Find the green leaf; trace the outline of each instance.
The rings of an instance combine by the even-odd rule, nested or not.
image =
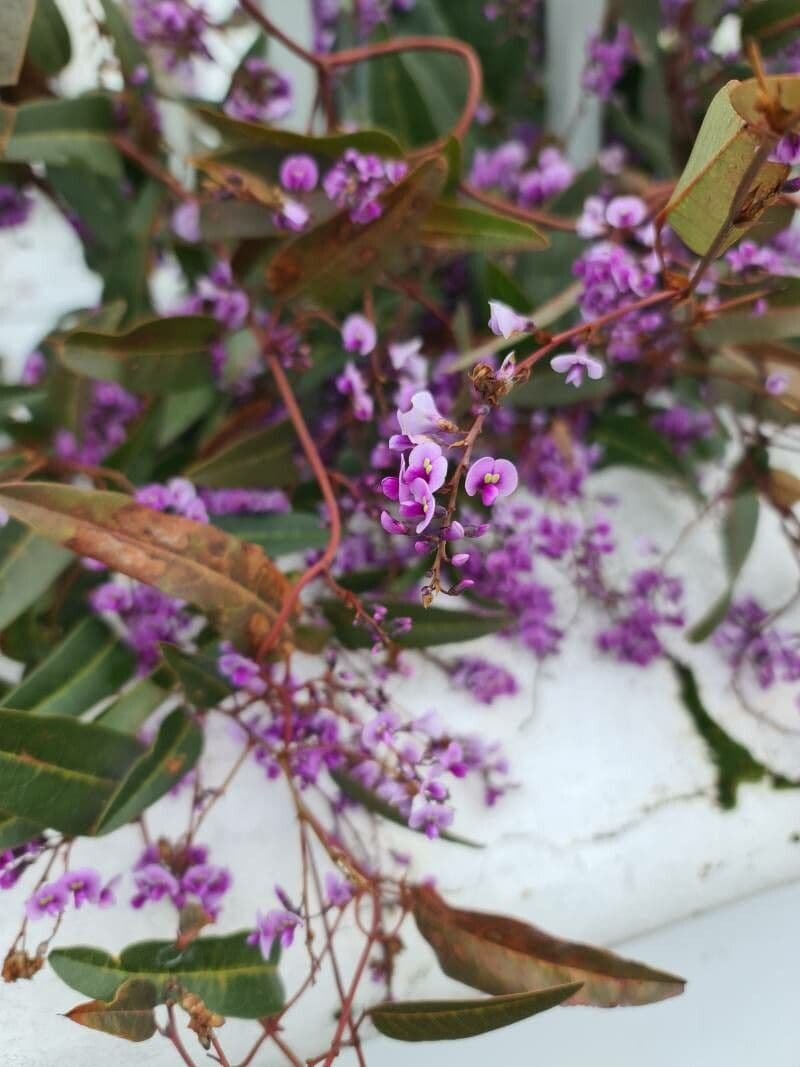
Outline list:
[[[741,14],[741,35],[743,41],[750,37],[755,38],[763,50],[770,51],[783,47],[793,39],[800,24],[800,2],[796,0],[762,0],[747,5]]]
[[[136,1042],[146,1041],[156,1033],[157,1026],[153,1010],[158,1002],[156,986],[151,982],[139,979],[131,979],[122,984],[111,1001],[95,1000],[77,1006],[66,1013],[66,1017],[79,1024],[113,1036]]]
[[[24,712],[2,709],[0,713],[0,807],[3,811],[71,835],[88,833],[121,780],[141,753],[142,747],[135,739],[103,727],[57,716],[36,717]]]
[[[214,406],[217,396],[213,386],[200,386],[190,389],[170,393],[162,398],[159,411],[159,425],[155,443],[162,448],[174,442],[209,411]]]
[[[417,833],[424,833],[424,830],[415,830],[408,825],[408,819],[395,807],[367,788],[353,776],[340,769],[334,769],[329,772],[334,782],[345,796],[362,806],[366,810],[383,818],[388,821]],[[473,848],[483,848],[483,845],[447,831],[443,831],[440,835],[441,839]]]
[[[31,839],[41,832],[42,827],[38,824],[29,820],[14,815],[4,811],[0,811],[0,850],[14,847]]]
[[[666,220],[693,252],[701,256],[712,250],[719,255],[741,238],[775,199],[789,171],[788,166],[766,161],[751,175],[752,164],[760,152],[767,152],[771,141],[763,131],[764,121],[758,110],[758,82],[753,79],[745,82],[731,81],[718,91],[707,111],[688,162],[664,212]],[[800,76],[767,78],[768,89],[779,97],[788,111],[795,111],[800,103]],[[728,216],[737,201],[742,205],[734,222]]]
[[[161,644],[161,651],[168,668],[181,686],[188,702],[196,707],[213,708],[232,695],[233,691],[229,685],[219,674],[214,660],[199,653],[188,654],[175,646],[167,644]]]
[[[292,512],[284,514],[215,516],[212,521],[223,530],[241,540],[256,544],[272,557],[324,547],[328,540],[328,532],[317,515],[306,512]]]
[[[429,105],[409,67],[409,56],[389,55],[374,60],[370,63],[368,73],[368,91],[371,117],[377,126],[387,129],[397,136],[404,145],[411,147],[429,143],[436,140],[438,133]]]
[[[487,259],[484,266],[484,284],[487,300],[499,300],[522,313],[533,306],[530,298],[517,281],[491,260]]]
[[[200,228],[203,239],[209,242],[284,236],[285,232],[280,229],[275,221],[275,210],[255,201],[220,200],[203,202],[200,211]]]
[[[340,213],[290,242],[275,254],[267,271],[268,284],[276,297],[286,300],[305,292],[323,303],[338,306],[360,293],[385,269],[397,261],[418,238],[420,225],[444,186],[448,166],[442,158],[429,158],[381,196],[382,216],[365,226],[351,221],[347,212]]]
[[[420,232],[420,240],[425,245],[439,250],[454,251],[475,251],[484,252],[541,249],[548,247],[549,239],[532,225],[509,217],[438,200],[423,221]]]
[[[167,699],[169,694],[150,678],[141,678],[93,721],[99,724],[127,734],[136,734],[152,713]]]
[[[361,152],[372,153],[388,158],[402,158],[404,153],[398,141],[384,130],[363,129],[324,136],[311,136],[232,118],[223,112],[208,105],[194,105],[191,111],[219,131],[228,142],[233,144],[263,146],[278,150],[281,154],[297,152],[329,157],[338,157],[348,148],[354,148]],[[221,158],[220,154],[216,153],[212,156],[203,158]]]
[[[288,421],[238,437],[207,457],[197,460],[186,469],[186,477],[202,487],[217,488],[234,487],[259,488],[284,486],[297,480],[297,471],[292,456],[295,445],[294,433]]]
[[[402,648],[422,648],[473,640],[494,633],[510,625],[511,617],[506,614],[479,614],[469,610],[450,610],[433,607],[427,609],[418,603],[396,602],[389,605],[386,624],[399,617],[409,617],[412,621],[412,630],[397,637],[395,642]],[[374,632],[361,626],[353,626],[353,613],[342,601],[332,600],[321,603],[324,614],[333,627],[337,637],[344,647],[351,649],[371,648],[375,641]]]
[[[109,800],[93,828],[94,833],[102,834],[109,833],[125,825],[158,800],[183,778],[194,766],[199,758],[203,743],[203,734],[197,723],[180,709],[176,709],[165,718],[152,746],[134,763]]]
[[[707,746],[710,757],[716,768],[716,784],[717,800],[721,808],[730,811],[736,804],[739,786],[746,782],[759,782],[766,778],[774,788],[800,787],[800,780],[790,780],[775,774],[762,764],[742,745],[733,738],[718,724],[705,707],[695,676],[691,669],[675,660],[671,660],[678,682],[680,699],[692,719],[697,730]]]
[[[4,156],[11,162],[36,163],[59,166],[77,164],[101,175],[118,180],[123,176],[121,157],[107,136],[115,127],[112,98],[99,92],[80,97],[28,102],[17,107],[15,126]]]
[[[11,86],[17,83],[22,66],[29,34],[34,14],[35,0],[6,0],[0,11],[0,86]]]
[[[69,63],[72,55],[70,36],[66,25],[54,0],[36,0],[36,7],[28,44],[28,56],[41,71],[49,76],[55,75]]]
[[[74,330],[64,337],[59,355],[63,364],[75,374],[116,383],[135,393],[162,393],[184,390],[212,383],[212,376],[209,348],[220,328],[213,318],[201,316],[177,316],[148,320],[119,333],[82,329]]]
[[[576,994],[581,989],[581,983],[571,983],[533,991],[492,997],[485,999],[413,1001],[387,1002],[368,1009],[367,1013],[378,1031],[393,1039],[411,1042],[461,1039],[479,1035],[510,1025],[557,1006]]]
[[[105,999],[113,997],[120,985],[129,978],[135,977],[153,982],[160,1000],[174,983],[200,997],[208,1008],[225,1016],[256,1019],[275,1014],[283,1005],[284,996],[275,961],[264,960],[258,948],[247,944],[247,932],[240,932],[221,937],[199,937],[181,951],[170,941],[142,942],[126,947],[118,958],[102,950],[84,946],[52,950],[49,956],[50,965],[64,982],[85,995]]]
[[[28,482],[0,486],[0,506],[44,536],[64,545],[77,554],[100,560],[114,570],[158,588],[169,595],[193,602],[208,616],[220,633],[250,651],[269,629],[289,589],[287,580],[258,547],[240,542],[215,527],[152,510],[119,493],[85,490],[59,484]]]
[[[432,945],[444,974],[489,994],[522,993],[568,983],[579,983],[568,1003],[604,1007],[653,1003],[682,993],[685,983],[683,979],[618,956],[606,950],[558,939],[533,926],[505,916],[452,908],[429,886],[415,886],[412,890],[413,913],[420,933]]]
[[[731,602],[736,581],[744,565],[755,540],[759,516],[759,497],[754,491],[736,494],[730,502],[724,519],[722,531],[724,552],[728,577],[728,584],[725,591],[708,612],[689,632],[689,639],[694,642],[702,642],[715,630],[725,617]]]
[[[639,467],[663,475],[687,479],[688,471],[686,464],[672,449],[662,436],[637,415],[605,414],[595,427],[594,438],[604,449],[603,458],[604,466],[621,465]]]
[[[149,62],[146,52],[134,36],[127,20],[123,15],[117,0],[100,0],[106,29],[113,40],[114,48],[124,74],[129,78],[134,71],[143,67],[149,69]]]
[[[59,575],[66,569],[72,558],[70,553],[40,536],[16,521],[10,521],[0,532],[0,630],[4,629],[15,619],[39,600]]]
[[[91,615],[82,619],[53,651],[23,679],[21,683],[2,699],[6,707],[41,715],[79,716],[118,690],[133,674],[136,664],[135,656],[101,621]]]

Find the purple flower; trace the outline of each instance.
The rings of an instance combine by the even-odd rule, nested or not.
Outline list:
[[[532,326],[531,321],[518,313],[506,304],[496,300],[489,300],[490,313],[489,327],[494,336],[501,336],[505,339],[509,339],[513,334],[529,330]]]
[[[304,925],[302,919],[296,913],[281,909],[272,909],[265,915],[257,913],[256,929],[248,936],[247,943],[254,945],[258,945],[264,959],[268,959],[274,943],[277,939],[283,948],[289,948],[293,942],[296,927]]]
[[[480,493],[483,505],[492,506],[498,498],[507,496],[514,492],[518,483],[518,476],[516,468],[509,460],[484,457],[472,464],[465,479],[465,490],[470,497]]]
[[[397,418],[402,434],[406,436],[412,444],[420,444],[444,430],[453,430],[452,424],[441,415],[436,406],[433,396],[428,390],[415,393],[411,398],[411,408],[405,412],[398,410]]]
[[[412,801],[408,824],[411,829],[422,830],[428,838],[435,839],[452,824],[454,815],[452,810],[441,803],[428,801],[421,792]]]
[[[246,121],[261,123],[275,122],[283,118],[291,111],[293,100],[291,82],[261,57],[250,56],[234,76],[223,110],[231,117]]]
[[[216,916],[219,910],[219,904],[221,899],[230,887],[232,880],[230,872],[225,868],[205,863],[191,865],[183,874],[180,881],[180,889],[183,894],[190,894],[198,897],[203,908],[212,916]]]
[[[441,447],[433,442],[425,442],[414,447],[409,454],[403,480],[409,484],[418,479],[426,481],[432,493],[436,492],[444,483],[447,473],[447,459],[443,456]]]
[[[20,381],[22,385],[29,386],[34,386],[40,383],[46,374],[47,366],[43,353],[37,349],[32,351],[27,356],[22,371]]]
[[[612,39],[604,40],[598,36],[590,37],[587,49],[587,63],[582,80],[583,88],[588,92],[595,94],[602,100],[609,100],[615,87],[622,76],[628,63],[635,58],[634,39],[632,31],[626,23],[620,22]]]
[[[188,314],[210,314],[223,326],[232,331],[240,329],[246,321],[250,308],[249,299],[245,291],[236,285],[230,264],[225,261],[218,261],[208,274],[198,279],[195,293],[186,301],[182,310]]]
[[[60,878],[58,883],[67,895],[71,895],[75,908],[80,908],[83,902],[98,903],[100,899],[101,889],[101,879],[99,874],[96,870],[89,868],[85,868],[72,871],[67,871]]]
[[[747,665],[762,689],[767,690],[777,682],[794,682],[800,680],[800,652],[796,635],[769,624],[769,613],[753,598],[744,598],[732,604],[725,619],[713,636],[714,644],[723,654],[732,667],[738,670]]]
[[[210,54],[203,38],[208,25],[206,14],[199,3],[190,3],[186,0],[131,0],[131,28],[136,39],[143,44],[158,47],[164,56],[167,69],[173,70],[179,67],[193,56],[209,58]]]
[[[586,373],[591,380],[597,380],[603,377],[604,369],[602,362],[592,357],[583,348],[578,351],[557,356],[551,360],[551,367],[558,373],[566,374],[566,382],[576,387],[580,387]]]
[[[631,229],[641,225],[647,214],[647,208],[643,200],[637,196],[626,195],[613,198],[609,203],[605,212],[605,218],[609,225],[615,228],[624,228]]]
[[[291,509],[287,494],[281,489],[208,489],[202,488],[198,493],[209,514],[216,515],[278,513],[288,513]]]
[[[39,887],[26,901],[25,908],[28,919],[35,921],[47,915],[60,915],[67,905],[69,898],[68,892],[60,880],[53,883],[46,883]]]
[[[136,909],[140,908],[147,902],[156,902],[168,895],[175,902],[180,902],[180,886],[174,875],[159,863],[146,863],[136,871],[134,878],[136,892],[130,903]]]
[[[182,240],[188,243],[197,243],[201,240],[200,217],[200,206],[198,202],[193,200],[187,200],[176,207],[171,216],[171,226],[174,233]]]
[[[336,379],[336,387],[340,393],[351,397],[353,416],[360,421],[370,421],[374,412],[374,404],[372,396],[367,392],[366,384],[362,374],[350,360],[346,365],[343,372]]]
[[[353,148],[349,148],[327,173],[321,182],[326,196],[340,208],[348,210],[351,221],[361,225],[376,220],[382,213],[381,194],[404,177],[408,167],[401,161],[385,161],[374,155],[363,155]]]
[[[398,373],[403,375],[407,381],[423,385],[427,378],[428,366],[427,362],[421,354],[422,340],[419,336],[405,341],[392,343],[388,347],[389,357],[393,367]]]
[[[33,207],[33,200],[14,185],[5,183],[0,183],[0,229],[12,228],[21,225],[28,219]]]
[[[335,907],[344,907],[349,903],[355,893],[355,888],[351,882],[341,878],[332,872],[326,872],[324,880],[325,892],[325,897],[328,905]]]
[[[285,198],[280,210],[274,214],[275,225],[280,229],[294,232],[298,232],[304,229],[310,219],[310,212],[306,206],[293,199]]]
[[[417,478],[409,484],[401,477],[399,487],[400,512],[402,517],[411,521],[420,519],[415,528],[418,534],[422,533],[432,521],[435,511],[435,501],[429,484],[424,478]]]
[[[784,373],[775,371],[767,375],[764,384],[764,388],[770,395],[777,396],[783,395],[787,391],[789,382],[788,376]]]
[[[363,315],[355,313],[348,316],[343,323],[341,333],[342,341],[345,351],[366,356],[374,349],[377,341],[377,334],[374,324]]]
[[[318,167],[315,161],[311,156],[304,154],[295,154],[287,157],[283,160],[280,170],[280,182],[283,188],[290,192],[310,192],[314,190],[317,184],[319,177]]]
[[[652,427],[669,439],[678,454],[684,454],[696,443],[711,436],[715,427],[714,417],[710,411],[690,408],[684,405],[676,404],[672,408],[656,413],[650,420]]]
[[[231,682],[234,687],[247,692],[255,696],[260,696],[266,691],[267,685],[260,667],[255,661],[237,653],[228,642],[224,642],[221,646],[223,653],[219,658],[217,664],[220,673]]]
[[[800,135],[796,132],[789,132],[783,136],[776,146],[770,158],[771,160],[792,166],[797,165],[800,161]]]
[[[513,675],[503,667],[483,657],[464,656],[457,659],[451,679],[454,684],[469,692],[480,702],[488,705],[493,703],[498,697],[515,694],[518,690],[518,684]]]
[[[391,746],[395,734],[401,725],[401,721],[398,713],[390,709],[377,714],[361,729],[361,743],[368,752],[372,752],[381,743]]]

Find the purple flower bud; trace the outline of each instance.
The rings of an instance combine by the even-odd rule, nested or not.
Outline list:
[[[609,225],[615,228],[626,228],[631,229],[641,225],[647,214],[647,207],[640,197],[627,195],[615,197],[609,203],[605,212],[605,218]]]
[[[310,192],[316,187],[319,176],[317,165],[311,156],[303,154],[287,156],[280,167],[280,182],[283,188],[290,192]]]
[[[348,316],[343,323],[341,333],[342,341],[345,351],[365,356],[372,352],[377,342],[377,334],[374,324],[363,315],[355,313]]]

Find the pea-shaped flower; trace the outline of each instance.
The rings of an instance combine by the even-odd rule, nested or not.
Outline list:
[[[465,481],[465,488],[468,495],[473,496],[479,493],[483,504],[487,506],[493,505],[498,498],[510,495],[517,488],[518,480],[518,474],[514,464],[507,460],[484,457],[475,462],[468,471]]]

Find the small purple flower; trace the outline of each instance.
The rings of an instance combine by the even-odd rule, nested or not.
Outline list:
[[[65,892],[70,895],[76,908],[80,908],[85,901],[98,904],[101,892],[101,879],[99,873],[91,868],[83,868],[73,871],[68,871],[60,878],[58,883]]]
[[[355,889],[352,883],[338,876],[332,872],[326,872],[324,880],[325,892],[325,897],[329,906],[338,907],[343,907],[347,905],[353,897]]]
[[[281,909],[272,909],[265,915],[257,913],[256,929],[248,936],[247,943],[254,945],[258,945],[264,958],[268,959],[274,943],[277,939],[283,948],[289,948],[293,942],[296,927],[304,925],[302,919],[296,913]]]
[[[372,752],[381,743],[391,745],[395,735],[401,724],[400,716],[394,711],[389,709],[375,715],[361,730],[361,743],[368,752]]]
[[[483,505],[492,506],[498,498],[507,496],[514,492],[518,483],[518,475],[515,465],[508,460],[483,457],[471,465],[465,480],[465,490],[470,497],[480,493]]]
[[[174,233],[182,240],[188,243],[197,243],[201,240],[200,217],[200,207],[198,202],[194,200],[188,200],[176,207],[171,216],[171,227]]]
[[[454,815],[451,809],[440,803],[428,801],[421,793],[414,797],[411,807],[408,824],[411,829],[421,830],[431,839],[435,839],[452,824]]]
[[[489,304],[490,310],[489,328],[495,336],[501,336],[505,339],[509,339],[512,335],[529,330],[533,325],[529,319],[521,315],[509,306],[497,300],[490,300]]]
[[[518,684],[513,675],[503,667],[483,657],[463,656],[456,660],[452,683],[470,692],[479,702],[490,705],[499,697],[514,694],[518,691]]]
[[[418,534],[422,533],[432,521],[435,511],[435,501],[429,483],[422,478],[417,478],[409,484],[401,477],[399,488],[400,512],[404,519],[413,520],[420,519],[415,528]]]
[[[613,198],[609,203],[605,212],[605,218],[609,225],[615,228],[621,228],[632,229],[642,224],[647,214],[647,208],[643,200],[637,196],[627,195]]]
[[[365,356],[372,352],[377,342],[377,334],[374,324],[363,315],[355,313],[348,316],[342,325],[341,334],[343,346],[345,351]]]
[[[426,390],[415,393],[411,398],[411,406],[408,412],[397,411],[397,418],[402,434],[406,436],[412,444],[420,444],[444,430],[452,430],[452,424],[442,416],[438,409],[431,393]]]
[[[267,684],[262,675],[262,671],[256,662],[236,652],[228,642],[224,642],[221,647],[223,653],[219,658],[217,664],[220,673],[231,682],[234,687],[256,696],[262,695],[266,690]]]
[[[174,901],[180,900],[180,886],[174,875],[159,863],[147,863],[136,871],[134,878],[136,892],[130,903],[136,909],[140,909],[147,901],[156,902],[168,895]]]
[[[414,447],[408,456],[407,465],[403,478],[406,483],[410,484],[417,479],[421,479],[427,482],[431,492],[435,493],[444,483],[447,473],[447,459],[443,456],[441,447],[433,442],[426,442]]]
[[[229,889],[232,881],[230,872],[225,868],[205,863],[191,865],[183,874],[180,881],[180,888],[182,893],[197,896],[203,908],[214,917],[218,913],[220,900]]]
[[[280,183],[285,190],[291,192],[310,192],[315,189],[319,178],[319,174],[317,164],[311,156],[304,154],[295,154],[285,158],[281,165],[280,172]]]
[[[33,208],[33,200],[13,184],[1,183],[0,188],[0,229],[6,229],[16,227],[26,222]]]
[[[60,915],[68,904],[69,896],[66,887],[59,881],[52,883],[46,883],[39,887],[26,901],[25,908],[28,919],[35,921],[47,915]]]
[[[374,404],[372,396],[368,393],[364,378],[353,362],[349,361],[346,365],[343,372],[336,379],[337,390],[342,394],[351,397],[353,415],[359,421],[371,421],[374,411]]]
[[[306,226],[310,217],[310,212],[306,206],[293,199],[285,198],[281,208],[274,216],[275,225],[280,229],[295,232],[302,231]]]
[[[777,396],[783,395],[787,391],[789,383],[788,377],[785,373],[774,371],[767,376],[764,383],[764,388],[770,395]]]
[[[291,110],[293,101],[292,86],[288,79],[273,68],[262,57],[250,56],[234,76],[223,110],[233,118],[253,122],[275,122],[285,117]]]
[[[583,383],[585,373],[591,380],[597,380],[603,377],[604,369],[602,362],[591,357],[584,349],[580,349],[575,352],[563,354],[555,357],[551,360],[551,367],[558,373],[566,374],[566,382],[578,388]]]
[[[46,360],[43,353],[37,349],[30,352],[26,358],[23,368],[20,381],[22,385],[29,386],[34,386],[39,384],[44,378],[47,368]]]

